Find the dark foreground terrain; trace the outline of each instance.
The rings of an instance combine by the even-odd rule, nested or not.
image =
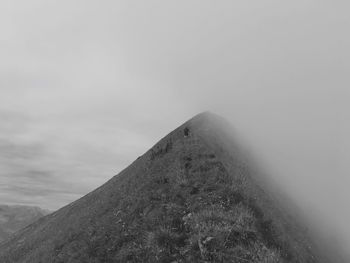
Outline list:
[[[239,146],[232,140],[224,121],[209,112],[197,116],[172,132],[123,171],[105,184],[79,200],[43,218],[17,233],[8,241],[0,245],[0,263],[69,263],[88,262],[95,263],[118,262],[173,262],[234,262],[239,263],[254,262],[258,263],[291,262],[309,263],[318,262],[338,262],[319,253],[305,230],[272,193],[260,176],[244,159]]]
[[[27,206],[18,206],[0,205],[0,243],[7,239],[10,235],[34,222],[45,215],[49,213],[48,211],[41,209],[37,207]]]

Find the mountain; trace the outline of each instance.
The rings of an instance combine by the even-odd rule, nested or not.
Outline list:
[[[127,168],[100,187],[78,200],[55,212],[38,220],[33,224],[18,232],[0,246],[0,262],[9,263],[68,263],[89,262],[94,263],[123,262],[177,262],[234,262],[238,263],[255,262],[273,263],[278,262],[312,263],[317,262],[338,262],[326,258],[315,245],[305,228],[273,189],[273,185],[247,159],[242,148],[233,137],[228,124],[218,116],[206,112],[196,116],[169,134]]]
[[[12,234],[17,231],[27,226],[42,217],[48,214],[48,211],[41,209],[37,207],[29,206],[18,206],[0,205],[0,243],[6,239]]]

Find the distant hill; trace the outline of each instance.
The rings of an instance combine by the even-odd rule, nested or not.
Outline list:
[[[12,234],[17,231],[27,226],[37,220],[43,216],[48,214],[49,211],[41,209],[37,207],[27,206],[18,206],[0,205],[0,242],[1,242],[8,238]]]
[[[338,262],[333,255],[325,255],[315,245],[302,223],[272,190],[271,184],[261,176],[245,158],[242,149],[232,137],[232,133],[224,120],[210,113],[203,113],[190,120],[169,134],[119,174],[91,193],[61,209],[39,220],[22,230],[0,245],[0,263],[70,263],[89,262],[93,263],[160,262],[168,263],[195,262],[275,263],[292,262],[297,263]]]

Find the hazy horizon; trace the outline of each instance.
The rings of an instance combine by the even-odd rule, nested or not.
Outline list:
[[[348,13],[349,3],[336,1],[301,1],[283,2],[274,0],[254,1],[178,1],[174,2],[156,1],[49,1],[45,0],[19,1],[4,0],[0,4],[0,92],[0,189],[0,203],[34,205],[51,210],[64,206],[99,186],[127,166],[169,132],[199,112],[210,110],[229,120],[239,135],[280,185],[302,207],[332,223],[350,248],[350,231],[347,226],[350,219],[349,192],[350,179],[349,174],[350,145],[349,102],[350,38],[347,32],[350,25]]]

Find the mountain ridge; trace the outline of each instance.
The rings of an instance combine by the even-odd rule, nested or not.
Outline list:
[[[0,205],[0,243],[7,239],[14,233],[24,227],[34,222],[38,219],[50,213],[48,210],[40,209],[42,208],[34,206],[14,205],[7,205],[3,204],[5,205]]]
[[[232,138],[228,123],[213,113],[206,112],[198,115],[183,124],[156,143],[153,147],[117,175],[89,194],[20,231],[9,240],[0,246],[0,262],[102,262],[226,262],[234,260],[238,262],[298,262],[302,263],[329,262],[321,257],[308,236],[295,220],[279,206],[273,196],[260,185],[259,180],[250,169],[237,142]]]

